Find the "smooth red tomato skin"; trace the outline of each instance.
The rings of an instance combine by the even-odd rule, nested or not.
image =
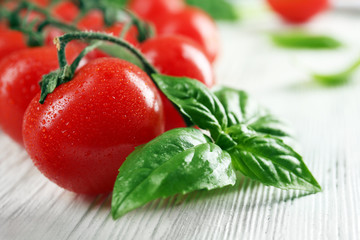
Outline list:
[[[0,30],[0,60],[2,59],[13,52],[23,49],[27,48],[26,40],[23,33],[22,33],[18,31],[4,28]]]
[[[184,0],[130,0],[128,4],[128,8],[134,12],[140,17],[145,20],[153,22],[156,21],[159,17],[161,15],[171,14],[180,11],[185,5]]]
[[[59,19],[69,23],[73,21],[76,18],[80,11],[76,5],[73,2],[69,1],[63,1],[65,2],[61,2],[54,7],[51,11],[53,16]]]
[[[203,11],[197,8],[191,7],[186,7],[181,11],[172,15],[164,17],[162,20],[155,24],[157,31],[158,35],[167,35],[176,34],[188,37],[196,42],[201,46],[202,46],[210,62],[214,62],[214,61],[218,55],[220,47],[219,40],[219,36],[217,28],[215,23],[209,15]]]
[[[137,28],[134,25],[130,27],[125,36],[124,40],[130,43],[134,46],[138,46],[139,44],[139,42],[137,38],[138,34]],[[123,23],[115,23],[114,25],[110,27],[105,29],[106,34],[107,33],[110,33],[117,37],[119,37],[122,32],[124,25]]]
[[[43,75],[48,73],[58,68],[57,52],[55,47],[36,47],[34,48],[29,48],[15,52],[9,55],[0,62],[0,127],[13,139],[20,144],[23,145],[22,136],[22,123],[24,113],[28,105],[33,98],[40,90],[39,83]],[[69,48],[67,51],[68,59],[73,60],[75,56],[79,51]]]
[[[327,8],[329,4],[329,0],[290,0],[292,1],[286,0],[267,0],[272,9],[276,12],[286,21],[293,23],[304,23],[310,20],[314,16]]]
[[[120,167],[127,155],[133,151],[134,147],[145,143],[162,133],[164,129],[163,110],[161,99],[155,86],[146,74],[140,69],[134,65],[122,60],[114,58],[102,58],[90,62],[77,72],[73,80],[58,87],[53,93],[48,96],[43,105],[38,104],[38,94],[29,105],[24,118],[23,132],[26,149],[40,171],[52,181],[64,188],[77,193],[94,195],[111,191]]]
[[[214,85],[214,77],[212,67],[206,56],[198,45],[191,40],[185,37],[174,35],[170,35],[168,36],[162,36],[145,41],[140,48],[145,57],[156,67],[158,71],[166,75],[182,77],[187,77],[195,79],[203,83],[209,88]],[[161,95],[164,104],[165,122],[165,131],[175,128],[186,127],[184,120],[172,104],[163,93]]]
[[[87,30],[98,31],[102,31],[105,27],[105,25],[103,15],[101,11],[97,10],[91,10],[79,21],[77,25],[79,29],[83,31]]]

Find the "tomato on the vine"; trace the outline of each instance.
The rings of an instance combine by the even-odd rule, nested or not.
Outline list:
[[[70,82],[61,85],[52,93],[48,95],[43,105],[39,104],[39,93],[31,102],[24,116],[23,132],[25,147],[35,164],[42,173],[52,181],[64,188],[78,193],[89,194],[107,193],[111,191],[121,165],[136,146],[146,143],[164,131],[163,108],[159,93],[151,80],[141,69],[126,61],[114,58],[101,58],[90,62],[78,71]]]
[[[203,83],[209,88],[214,85],[214,77],[211,64],[199,46],[194,42],[192,40],[185,37],[174,35],[167,36],[162,36],[145,41],[141,46],[141,50],[144,55],[149,61],[152,64],[156,67],[159,72],[167,75],[193,78]],[[164,105],[165,121],[165,130],[181,127],[187,126],[181,116],[169,100],[161,93]]]
[[[329,0],[290,0],[292,1],[286,0],[267,0],[272,9],[277,13],[285,20],[292,23],[303,23],[308,21],[314,16],[327,8],[329,4]]]
[[[2,59],[13,52],[23,49],[27,48],[26,40],[24,35],[22,32],[14,30],[8,29],[8,28],[4,26],[4,27],[0,29],[0,60]]]
[[[79,21],[77,25],[79,29],[83,31],[87,30],[98,31],[102,31],[105,27],[104,19],[103,14],[100,10],[91,10]]]
[[[52,8],[51,12],[54,17],[64,21],[70,23],[75,20],[75,19],[78,15],[80,11],[79,9],[73,2],[69,1],[65,1],[61,2]]]
[[[28,105],[33,98],[40,90],[39,83],[43,75],[58,68],[57,49],[53,46],[47,46],[45,47],[39,47],[29,48],[14,52],[1,61],[0,62],[0,125],[4,132],[8,134],[13,139],[20,144],[23,144],[22,135],[22,123],[24,113]],[[68,59],[72,61],[81,50],[76,47],[70,47],[67,48],[67,53]]]
[[[124,40],[130,43],[134,46],[138,46],[139,44],[139,42],[137,38],[138,34],[138,30],[137,29],[133,24],[128,30],[125,35]],[[126,24],[118,22],[120,23],[116,23],[112,26],[105,29],[106,34],[107,33],[110,33],[117,37],[120,37],[120,35],[122,32],[124,28],[125,25]]]
[[[162,15],[172,14],[181,10],[185,5],[184,0],[130,0],[128,4],[128,8],[134,12],[140,17],[145,20],[153,22],[155,21]]]
[[[219,36],[217,28],[215,23],[209,15],[203,11],[197,8],[187,7],[179,12],[165,17],[160,21],[156,23],[157,33],[160,35],[177,34],[185,36],[190,38],[202,46],[211,63],[216,59],[218,54],[220,46],[219,45]]]

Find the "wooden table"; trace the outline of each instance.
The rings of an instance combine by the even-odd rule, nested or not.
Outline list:
[[[351,83],[337,88],[328,88],[315,84],[309,76],[311,71],[330,73],[346,66],[360,56],[360,15],[333,12],[322,16],[306,27],[309,30],[329,34],[337,37],[346,44],[343,48],[333,51],[301,51],[278,49],[269,42],[268,32],[288,28],[270,16],[266,15],[234,24],[219,24],[223,40],[223,53],[216,66],[217,82],[247,90],[262,103],[280,116],[287,119],[297,133],[300,151],[309,167],[323,187],[323,192],[311,196],[298,191],[283,191],[242,178],[236,186],[208,192],[202,191],[183,196],[154,201],[141,208],[129,213],[115,222],[110,217],[110,198],[101,196],[94,199],[81,196],[63,190],[50,182],[38,172],[24,150],[11,141],[8,137],[0,132],[0,239],[194,239],[359,239],[360,231],[360,74],[356,75]]]

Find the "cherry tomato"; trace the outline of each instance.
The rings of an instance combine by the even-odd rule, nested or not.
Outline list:
[[[164,127],[162,102],[158,91],[145,72],[134,65],[123,60],[112,58],[102,58],[90,62],[77,72],[72,81],[59,86],[53,93],[48,96],[43,105],[38,103],[39,93],[31,102],[24,116],[23,134],[26,149],[39,170],[52,181],[64,188],[77,193],[90,194],[108,193],[112,190],[119,168],[127,156],[137,146],[145,143],[162,133]]]
[[[190,39],[180,36],[170,35],[168,36],[162,36],[145,41],[141,46],[141,50],[144,55],[157,69],[161,73],[173,76],[186,77],[196,79],[205,84],[206,86],[211,87],[214,85],[214,77],[212,67],[206,56],[198,45]],[[169,100],[161,93],[164,106],[165,120],[165,129],[166,131],[171,129],[186,126],[185,122]]]
[[[18,143],[22,145],[22,123],[24,113],[28,105],[33,98],[40,90],[39,83],[43,75],[58,68],[57,52],[55,46],[37,47],[24,49],[13,53],[9,55],[0,62],[0,125],[4,131],[6,133]],[[68,58],[71,62],[81,50],[69,46],[66,50]]]
[[[285,20],[291,23],[303,23],[308,21],[314,16],[327,8],[329,4],[329,0],[290,0],[292,1],[286,0],[267,0],[272,9],[277,13]]]
[[[52,14],[54,17],[69,23],[75,20],[80,11],[76,5],[73,2],[69,1],[63,1],[65,2],[61,2],[58,4],[51,10]]]
[[[208,14],[201,10],[196,8],[190,7],[186,7],[181,11],[177,13],[167,16],[161,21],[156,24],[157,32],[160,35],[177,34],[185,36],[190,38],[202,46],[211,63],[213,62],[217,56],[219,51],[219,37],[218,32],[216,26],[214,22]]]
[[[4,27],[0,29],[0,60],[2,59],[11,53],[19,50],[27,48],[26,40],[24,34],[19,31],[7,29],[4,25]]]
[[[42,7],[45,7],[49,5],[51,1],[52,0],[30,0],[30,2],[32,2]]]
[[[124,39],[125,40],[130,43],[134,46],[138,46],[139,45],[138,38],[137,40],[138,33],[137,28],[133,25],[132,25],[127,32]],[[105,29],[105,32],[113,34],[115,36],[119,37],[124,27],[124,23],[115,23],[114,25],[110,27]]]
[[[145,20],[153,22],[156,21],[159,17],[161,15],[171,14],[180,11],[185,5],[184,0],[131,0],[128,4],[128,8],[134,12],[140,17]]]
[[[104,29],[105,27],[105,25],[103,15],[101,11],[97,10],[91,10],[79,21],[77,25],[80,30],[87,30],[100,31]]]

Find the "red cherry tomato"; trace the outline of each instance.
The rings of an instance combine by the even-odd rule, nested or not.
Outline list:
[[[185,5],[184,0],[131,0],[128,4],[128,8],[134,12],[140,17],[145,20],[150,21],[152,22],[157,20],[159,17],[161,15],[174,13],[180,11]]]
[[[214,77],[212,67],[206,56],[198,45],[191,40],[185,37],[173,35],[169,36],[162,36],[145,41],[141,46],[141,50],[146,58],[156,67],[159,72],[172,76],[187,77],[196,79],[203,83],[208,87],[212,87],[214,84]],[[165,131],[175,128],[187,126],[180,115],[168,99],[161,93],[164,106],[165,120]]]
[[[216,26],[214,22],[208,14],[201,10],[196,8],[190,7],[186,7],[181,11],[172,15],[164,17],[163,20],[156,23],[157,33],[160,35],[179,34],[190,38],[202,46],[211,63],[213,62],[217,56],[219,51],[219,37],[218,32]]]
[[[39,83],[43,75],[58,68],[57,52],[55,47],[46,46],[46,47],[27,48],[13,53],[8,56],[0,62],[0,125],[4,131],[6,133],[17,142],[22,145],[22,123],[24,113],[28,105],[33,98],[40,90]],[[76,48],[68,47],[66,52],[69,60],[72,61],[80,51]]]
[[[0,29],[0,60],[2,59],[11,53],[19,50],[27,48],[26,40],[24,36],[24,34],[19,31],[7,29],[4,25],[4,27]]]
[[[138,46],[139,45],[138,38],[137,40],[138,33],[137,29],[133,24],[127,32],[124,39],[125,40],[130,43],[134,46]],[[115,23],[114,25],[106,29],[105,28],[105,32],[110,33],[117,37],[119,37],[124,27],[124,24],[122,23]]]
[[[69,23],[70,22],[74,21],[74,20],[77,16],[79,14],[79,10],[77,6],[72,2],[68,1],[63,1],[65,2],[61,2],[58,4],[51,10],[52,14],[54,17]]]
[[[290,0],[292,1],[286,0],[267,0],[272,9],[277,13],[285,20],[292,23],[303,23],[308,21],[314,16],[327,8],[329,4],[329,0]]]
[[[102,31],[105,27],[105,25],[103,15],[101,11],[97,10],[91,10],[79,21],[77,26],[78,26],[79,29],[84,31],[85,30]]]
[[[51,0],[30,0],[30,2],[32,2],[42,7],[45,7],[49,5]]]
[[[162,104],[159,93],[149,77],[140,69],[134,65],[123,60],[112,58],[102,58],[90,62],[77,72],[73,80],[58,87],[53,93],[48,96],[43,105],[38,103],[39,93],[30,104],[24,117],[23,134],[26,149],[39,170],[52,181],[64,188],[77,193],[92,194],[106,193],[112,190],[119,168],[127,156],[137,146],[145,143],[162,133],[164,128]]]

